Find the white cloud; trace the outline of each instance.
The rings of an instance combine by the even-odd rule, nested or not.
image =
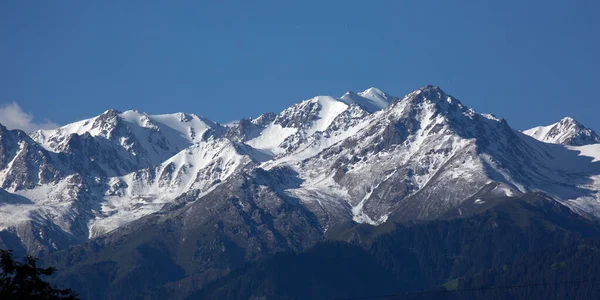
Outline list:
[[[38,129],[51,129],[59,127],[59,125],[47,119],[40,123],[34,121],[34,116],[30,113],[25,112],[16,102],[5,104],[0,104],[0,123],[5,126],[9,129],[20,129],[28,133]]]

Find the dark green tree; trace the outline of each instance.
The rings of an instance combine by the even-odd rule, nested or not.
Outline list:
[[[76,294],[70,289],[58,289],[53,287],[47,282],[40,277],[52,275],[56,269],[52,267],[46,268],[41,268],[37,267],[37,258],[30,256],[26,256],[21,263],[16,261],[10,251],[4,250],[0,250],[0,299],[16,299],[14,300],[29,299],[35,300],[42,299],[78,299]]]

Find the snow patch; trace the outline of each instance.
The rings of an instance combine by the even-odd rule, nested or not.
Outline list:
[[[298,128],[285,128],[278,124],[271,124],[261,132],[259,136],[246,142],[247,144],[256,149],[266,151],[272,154],[278,154],[284,151],[283,149],[279,147],[284,140],[298,131]]]

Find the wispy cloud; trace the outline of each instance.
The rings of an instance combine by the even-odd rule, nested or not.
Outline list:
[[[33,114],[24,111],[16,102],[5,104],[0,104],[0,123],[5,126],[9,129],[20,129],[28,133],[35,130],[40,129],[51,129],[59,127],[59,125],[47,119],[40,123],[34,121],[34,117]]]

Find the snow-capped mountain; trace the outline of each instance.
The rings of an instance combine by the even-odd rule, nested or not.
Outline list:
[[[283,223],[264,231],[268,219],[290,218],[310,227],[310,238],[316,231],[326,236],[331,229],[357,223],[380,224],[391,218],[397,220],[437,218],[464,207],[508,199],[532,191],[542,191],[588,217],[600,216],[600,144],[591,144],[597,136],[572,120],[524,133],[514,130],[502,119],[473,111],[435,86],[425,86],[399,99],[374,88],[357,93],[349,92],[340,97],[318,96],[293,105],[278,114],[268,113],[225,126],[191,114],[149,115],[141,112],[108,110],[97,117],[73,123],[54,130],[40,130],[28,135],[21,131],[0,127],[0,206],[2,241],[17,240],[30,252],[49,252],[124,228],[157,212],[163,221],[175,216],[181,220],[194,219],[186,227],[204,231],[213,229],[204,226],[248,227],[238,222],[251,222],[247,235],[260,234],[256,243],[270,243],[273,235],[280,235],[299,224]],[[310,241],[293,241],[281,236],[279,247],[295,248]],[[224,215],[242,216],[224,221]],[[191,215],[202,210],[204,217]]]
[[[565,117],[558,122],[547,126],[540,126],[523,131],[523,133],[543,142],[575,146],[580,146],[600,143],[600,136],[598,135],[592,130],[582,125],[575,120],[569,117]]]
[[[194,190],[204,195],[234,174],[241,171],[244,166],[254,162],[256,157],[260,158],[262,154],[244,144],[238,144],[226,139],[215,139],[211,137],[206,141],[199,142],[183,150],[157,166],[143,169],[122,176],[109,178],[105,183],[103,198],[100,209],[101,215],[90,222],[90,236],[94,236],[111,231],[126,223],[159,210],[164,205],[186,192]]]
[[[350,129],[366,116],[386,107],[396,99],[374,88],[370,88],[363,92],[357,93],[349,92],[338,98],[327,96],[318,96],[291,106],[272,118],[271,122],[265,124],[263,120],[270,118],[264,115],[259,118],[263,123],[262,128],[253,135],[248,137],[244,142],[254,148],[261,150],[274,156],[282,156],[296,151],[302,146],[306,146],[312,143],[312,139],[318,139],[322,136],[347,136]]]
[[[163,162],[185,148],[223,130],[221,126],[213,122],[192,114],[150,115],[135,111],[119,112],[112,109],[105,112],[97,117],[77,122],[52,130],[39,130],[32,133],[31,137],[48,151],[73,154],[81,157],[81,163],[94,162],[98,167],[98,172],[102,175],[119,175],[131,172],[140,168],[154,166]],[[86,166],[86,172],[90,172],[90,167]]]
[[[510,197],[529,191],[542,190],[559,199],[576,203],[598,200],[596,177],[599,165],[573,151],[536,142],[510,128],[506,122],[491,115],[479,115],[436,87],[427,86],[408,95],[378,113],[360,118],[360,122],[343,131],[349,135],[339,139],[331,135],[319,136],[317,147],[311,145],[263,164],[264,168],[289,167],[295,170],[304,181],[299,188],[287,190],[307,203],[318,202],[323,209],[344,201],[349,204],[353,221],[380,224],[393,213],[404,219],[438,217],[453,207],[461,205],[475,195],[481,198],[499,195]],[[559,160],[568,160],[572,164],[558,164]],[[580,174],[584,168],[589,173]],[[580,190],[585,185],[586,191]]]

